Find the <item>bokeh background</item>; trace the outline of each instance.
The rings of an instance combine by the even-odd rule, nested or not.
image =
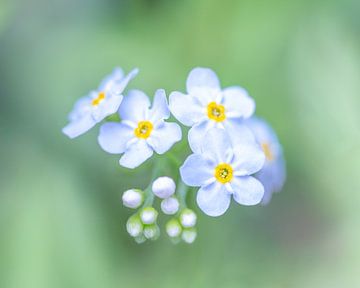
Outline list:
[[[360,179],[360,2],[356,0],[306,0],[300,1],[264,0],[122,0],[0,0],[0,283],[0,287],[8,288],[97,287],[318,287],[360,287]],[[285,149],[289,177],[284,190],[266,207],[243,207],[234,204],[222,218],[205,217],[199,210],[198,240],[192,245],[172,245],[164,233],[158,241],[137,245],[126,233],[124,225],[131,212],[120,205],[121,192],[133,186],[144,188],[149,181],[152,167],[149,162],[133,172],[117,166],[117,157],[101,151],[96,142],[97,129],[73,141],[61,134],[67,115],[76,99],[98,85],[101,78],[112,70],[117,64],[128,70],[138,66],[142,72],[129,86],[142,88],[151,96],[157,88],[165,88],[167,92],[185,89],[186,74],[195,66],[211,67],[219,74],[223,86],[238,84],[246,87],[257,102],[257,114],[267,119],[277,131]]]

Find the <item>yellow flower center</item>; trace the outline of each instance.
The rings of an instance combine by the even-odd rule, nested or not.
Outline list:
[[[137,128],[135,128],[134,133],[136,137],[144,139],[147,139],[150,135],[153,129],[153,124],[149,121],[140,121]]]
[[[262,143],[261,146],[266,158],[268,161],[272,161],[274,158],[274,156],[268,143]]]
[[[223,163],[221,164],[219,164],[215,169],[215,176],[216,180],[223,184],[227,183],[231,181],[233,177],[233,169],[229,164]]]
[[[211,119],[217,122],[221,122],[225,120],[226,118],[225,111],[225,107],[222,105],[215,102],[212,102],[208,104],[207,108],[207,112],[209,119]]]
[[[98,106],[105,98],[105,93],[103,92],[99,92],[98,96],[96,97],[98,98],[94,98],[91,103],[93,107],[94,106]]]

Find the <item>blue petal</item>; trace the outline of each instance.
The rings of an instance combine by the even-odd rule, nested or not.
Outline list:
[[[62,132],[72,139],[79,136],[83,134],[89,130],[97,124],[97,123],[93,118],[91,114],[90,113],[86,115],[84,115],[80,118],[71,122],[66,126],[62,129]]]
[[[115,68],[111,74],[106,77],[105,78],[101,83],[98,89],[98,91],[103,91],[107,93],[116,94],[121,94],[124,90],[130,81],[138,74],[138,70],[137,68],[132,70],[128,75],[124,77],[124,73],[122,69],[120,68]]]
[[[199,68],[194,68],[189,74],[186,85],[187,89],[187,91],[191,94],[196,93],[200,87],[200,89],[204,87],[210,88],[216,90],[220,90],[220,83],[218,78],[214,71],[208,68],[204,68],[198,67]]]
[[[274,158],[276,158],[282,154],[282,148],[280,144],[277,136],[275,132],[268,123],[264,120],[256,117],[252,117],[245,122],[248,127],[250,128],[254,135],[258,143],[261,144],[265,143],[268,144],[274,156]]]
[[[232,161],[232,165],[235,171],[236,175],[241,176],[249,175],[253,174],[257,172],[264,166],[265,160],[265,156],[262,150],[255,141],[251,144],[247,143],[240,144],[236,146],[233,151],[234,157]]]
[[[123,99],[123,95],[109,95],[95,108],[93,108],[93,110],[92,114],[95,121],[99,122],[106,118],[108,116],[117,112],[121,103]]]
[[[133,129],[126,125],[120,123],[110,122],[102,125],[100,131],[98,138],[98,142],[102,149],[109,153],[116,154],[123,153],[126,149],[126,145],[130,139],[134,137]]]
[[[174,144],[175,143],[181,140],[182,134],[181,129],[179,125],[175,123],[171,123],[163,122],[158,128],[154,129],[154,130],[148,140],[148,142],[151,146],[158,154],[162,154],[169,150]]]
[[[250,128],[246,125],[247,121],[243,121],[242,119],[228,119],[224,122],[224,126],[230,137],[232,144],[234,148],[240,145],[248,143],[248,144],[252,144],[256,142],[254,134]]]
[[[217,159],[215,160],[219,163],[226,163],[230,161],[232,157],[232,147],[231,142],[229,136],[224,129],[216,128],[211,128],[206,134],[202,142],[202,153],[206,153],[208,155],[213,159]]]
[[[165,90],[161,89],[160,89],[156,91],[153,102],[152,108],[150,109],[149,116],[149,120],[150,120],[154,123],[155,123],[160,120],[168,119],[170,116],[170,112],[167,101]]]
[[[131,145],[130,145],[121,158],[119,162],[121,166],[132,169],[137,167],[140,165],[153,155],[153,151],[150,147],[146,142],[145,140],[139,140]]]
[[[131,90],[126,97],[124,97],[119,109],[119,113],[122,120],[129,120],[137,123],[138,121],[146,120],[148,112],[150,106],[150,102],[148,96],[143,92],[139,90]]]
[[[237,118],[239,117],[244,118],[248,118],[252,116],[255,110],[255,102],[248,94],[246,90],[240,87],[233,86],[235,87],[230,87],[223,90],[223,104],[226,110],[226,114],[228,118]]]
[[[265,205],[269,203],[274,192],[279,192],[282,188],[285,182],[286,177],[286,173],[285,162],[283,157],[279,157],[279,158],[273,161],[265,163],[265,165],[255,176],[263,185],[265,190],[265,194],[262,200],[261,204]]]
[[[197,100],[192,96],[181,93],[176,91],[171,93],[169,99],[170,105],[170,109],[172,113],[179,122],[186,126],[191,126],[201,121],[201,119],[206,117],[205,113],[203,108]]]
[[[197,203],[201,210],[206,214],[210,216],[214,217],[222,215],[226,212],[229,207],[231,198],[231,194],[226,190],[225,185],[215,182],[211,184],[204,187],[200,188],[197,194]]]
[[[135,68],[123,79],[122,80],[120,83],[116,83],[116,84],[113,88],[113,92],[116,94],[121,94],[124,90],[130,81],[138,74],[139,70],[136,68]]]
[[[233,190],[233,194],[234,200],[240,204],[248,206],[255,205],[260,203],[264,195],[264,188],[260,181],[259,181],[253,177],[249,176],[245,176],[243,177],[234,177],[231,183],[231,187]]]
[[[201,153],[202,151],[202,147],[204,143],[204,138],[207,133],[212,126],[211,127],[212,122],[208,120],[204,120],[196,124],[189,130],[188,135],[188,139],[189,145],[191,149],[194,153]]]
[[[81,98],[76,101],[72,110],[69,114],[68,118],[70,122],[78,120],[87,115],[91,110],[91,102],[92,100],[89,94],[86,96]]]
[[[214,177],[214,171],[215,167],[213,163],[200,154],[192,154],[186,159],[184,163],[180,168],[180,174],[183,182],[189,186],[200,186],[204,185],[209,182],[211,182]]]
[[[99,91],[109,92],[116,82],[120,82],[123,80],[124,76],[124,72],[120,67],[116,67],[112,72],[112,73],[106,76],[101,82],[98,88],[98,92]]]

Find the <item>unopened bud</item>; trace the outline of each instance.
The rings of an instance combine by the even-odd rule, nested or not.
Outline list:
[[[154,209],[156,208],[150,207],[144,207],[140,213],[140,217],[143,224],[151,224],[155,223],[158,215],[158,212]]]
[[[142,234],[143,229],[143,225],[141,221],[139,216],[136,214],[135,214],[128,219],[126,226],[126,228],[129,234],[133,237],[137,237]]]
[[[131,189],[126,191],[125,191],[122,196],[123,205],[129,208],[130,208],[134,209],[139,207],[142,205],[144,198],[143,192],[141,190],[135,189]]]
[[[181,223],[183,227],[188,228],[193,227],[196,225],[197,217],[195,213],[191,210],[187,208],[181,212],[181,213],[179,218]]]
[[[153,224],[151,225],[146,225],[144,228],[143,233],[146,238],[152,240],[156,240],[160,235],[160,230],[158,226],[159,225]]]
[[[176,219],[171,219],[166,225],[166,231],[169,237],[174,238],[180,236],[181,232],[182,232],[182,228],[178,220]]]
[[[176,189],[176,187],[175,183],[172,178],[168,177],[164,176],[166,177],[160,177],[155,180],[152,185],[152,190],[155,195],[160,198],[167,198],[174,194]]]
[[[145,242],[146,240],[145,236],[143,234],[142,232],[142,234],[134,238],[134,239],[137,244],[141,244]]]
[[[168,215],[172,215],[178,212],[179,208],[179,202],[177,198],[175,197],[168,197],[170,198],[163,199],[161,203],[161,209],[164,213]]]
[[[195,240],[197,236],[197,233],[195,228],[187,228],[189,229],[184,229],[183,233],[182,233],[181,237],[183,240],[185,242],[189,244],[193,243]]]

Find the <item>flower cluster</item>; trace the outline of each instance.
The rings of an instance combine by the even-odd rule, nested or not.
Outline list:
[[[199,208],[207,215],[215,217],[223,214],[228,210],[232,198],[238,204],[249,206],[268,203],[273,193],[282,190],[286,176],[285,162],[281,145],[273,129],[263,120],[255,116],[255,102],[244,88],[237,86],[222,88],[215,72],[207,68],[194,68],[186,79],[186,93],[175,91],[171,93],[168,100],[164,89],[158,89],[155,93],[152,103],[146,94],[139,90],[131,90],[124,96],[125,87],[137,75],[138,70],[134,69],[126,76],[119,67],[103,80],[98,88],[76,102],[73,110],[69,116],[69,123],[62,131],[71,138],[78,137],[102,121],[97,141],[103,150],[111,154],[121,154],[119,164],[124,167],[134,169],[152,157],[154,153],[161,155],[167,152],[167,157],[154,159],[151,183],[146,189],[130,189],[123,193],[122,198],[124,206],[139,210],[128,219],[126,227],[129,234],[139,243],[157,239],[161,233],[157,221],[159,211],[171,217],[165,225],[167,235],[176,243],[182,241],[192,243],[197,235],[196,227],[197,217],[194,211],[187,207],[187,196],[189,191],[196,191],[196,201]],[[176,153],[170,151],[173,145],[180,141],[190,147],[192,155],[184,155],[185,149],[177,149]],[[169,121],[171,114],[183,125],[190,128],[186,138],[182,140],[182,130],[179,124]],[[171,177],[158,177],[160,173],[168,174],[168,172],[177,178],[178,186]],[[156,210],[154,203],[156,198],[160,199],[160,209]],[[165,173],[164,163],[173,168]]]
[[[174,216],[166,223],[166,232],[175,244],[181,240],[187,243],[192,243],[196,237],[196,231],[195,227],[197,218],[196,214],[191,209],[187,208],[185,198],[185,190],[180,187],[176,192],[176,186],[174,180],[166,176],[157,178],[145,191],[138,189],[131,189],[124,192],[121,198],[125,207],[139,210],[129,218],[126,225],[129,235],[133,237],[137,243],[141,243],[147,240],[156,240],[160,234],[160,227],[157,225],[158,211],[154,208],[155,196],[161,200],[161,210],[164,214]]]

